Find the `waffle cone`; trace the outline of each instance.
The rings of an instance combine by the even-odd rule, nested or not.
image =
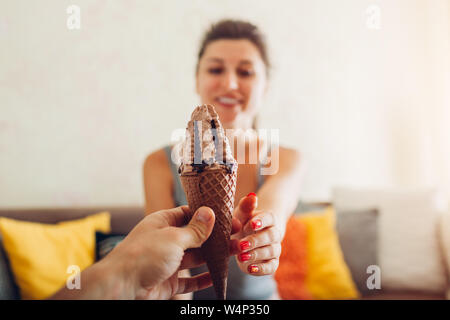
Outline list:
[[[215,214],[215,224],[212,232],[209,238],[203,244],[201,248],[202,255],[206,262],[211,276],[217,299],[224,300],[226,299],[229,253],[229,243],[231,231],[237,173],[236,170],[229,172],[223,168],[216,168],[218,169],[205,170],[199,173],[193,173],[180,176],[181,181],[192,216],[200,206],[206,206],[212,209]]]

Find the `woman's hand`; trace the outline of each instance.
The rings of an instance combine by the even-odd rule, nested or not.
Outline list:
[[[235,211],[234,216],[240,221],[243,226],[242,230],[231,239],[234,239],[233,245],[237,246],[236,250],[240,251],[240,254],[236,255],[237,263],[242,271],[249,274],[259,276],[272,274],[277,270],[279,262],[279,257],[281,253],[281,232],[275,215],[270,212],[257,211],[257,199],[256,194],[252,193],[240,200],[239,204]]]

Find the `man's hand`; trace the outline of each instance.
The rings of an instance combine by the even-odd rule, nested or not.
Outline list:
[[[187,293],[209,287],[212,283],[208,272],[194,277],[186,278],[178,278],[178,270],[195,267],[203,263],[199,250],[184,252],[190,248],[199,248],[204,241],[208,238],[213,228],[215,219],[214,213],[210,208],[202,207],[196,212],[188,225],[184,226],[189,210],[187,206],[167,210],[163,210],[149,215],[142,220],[130,233],[106,258],[117,261],[121,261],[128,279],[134,288],[135,298],[144,299],[167,299],[176,294]]]
[[[203,259],[199,248],[208,238],[213,228],[215,220],[214,212],[208,207],[200,207],[192,218],[189,224],[185,225],[190,212],[188,206],[182,206],[168,210],[162,210],[146,216],[114,250],[107,257],[118,260],[126,261],[125,271],[134,287],[136,298],[141,299],[168,299],[175,295],[201,290],[212,285],[212,281],[209,273],[204,273],[190,278],[178,278],[178,270],[193,268],[205,263]],[[238,232],[241,226],[237,219],[233,219],[232,233]],[[236,248],[236,243],[231,241],[230,248]],[[230,254],[237,254],[236,250],[230,250]]]
[[[208,272],[192,277],[186,278],[178,278],[178,271],[198,266],[204,263],[199,247],[207,240],[214,226],[215,218],[213,211],[207,207],[202,207],[197,210],[188,224],[186,222],[191,213],[186,205],[172,209],[159,211],[145,217],[128,235],[125,239],[104,258],[81,273],[82,290],[71,290],[63,289],[55,295],[53,299],[168,299],[177,294],[181,294],[203,289],[213,285]],[[239,231],[241,226],[237,219],[233,219],[232,233]],[[230,242],[230,254],[236,254],[237,242]]]

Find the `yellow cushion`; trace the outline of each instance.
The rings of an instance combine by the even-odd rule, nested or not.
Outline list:
[[[306,226],[307,232],[307,241],[306,239],[308,270],[305,281],[307,289],[314,299],[351,299],[358,298],[359,294],[354,283],[349,270],[346,264],[339,244],[338,237],[335,227],[336,216],[333,207],[329,206],[323,212],[317,213],[307,213],[298,217]]]
[[[82,270],[92,264],[95,259],[95,231],[110,232],[110,214],[106,211],[81,219],[58,223],[53,225],[21,221],[5,218],[0,218],[0,232],[2,236],[4,248],[8,255],[13,273],[23,299],[44,299],[54,294],[59,289],[64,286],[67,280],[74,273],[66,273],[69,265],[76,265]]]

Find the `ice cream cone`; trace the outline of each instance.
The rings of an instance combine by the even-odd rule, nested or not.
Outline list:
[[[230,171],[223,168],[216,168],[193,174],[181,175],[181,180],[191,212],[194,213],[199,207],[204,206],[210,207],[215,212],[215,224],[212,232],[209,238],[201,247],[202,254],[207,264],[211,276],[217,299],[224,300],[226,299],[229,253],[229,244],[232,222],[232,215],[234,207],[234,199],[237,175],[236,170]]]
[[[182,159],[179,171],[182,184],[191,213],[194,214],[199,207],[204,206],[210,207],[215,212],[215,224],[211,235],[201,248],[202,253],[209,269],[216,293],[218,299],[226,299],[229,252],[229,244],[236,186],[238,164],[233,157],[229,143],[214,107],[210,105],[204,105],[196,108],[193,112],[187,127],[187,134],[182,147]]]

